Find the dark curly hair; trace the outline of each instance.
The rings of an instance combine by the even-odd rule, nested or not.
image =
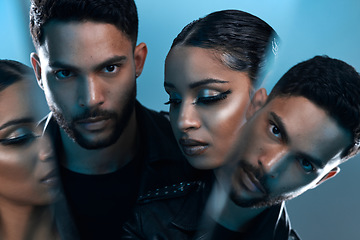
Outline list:
[[[327,56],[316,56],[309,60],[299,63],[286,72],[276,84],[269,95],[267,102],[277,97],[301,96],[306,98],[326,111],[331,117],[337,121],[340,126],[349,131],[352,135],[352,145],[343,153],[342,158],[345,160],[353,156],[359,151],[360,129],[360,75],[352,66],[340,60],[331,58]]]

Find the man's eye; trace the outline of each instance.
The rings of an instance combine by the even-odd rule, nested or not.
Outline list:
[[[300,157],[299,159],[298,157],[298,160],[301,166],[307,174],[308,173],[312,172],[314,171],[314,167],[313,166],[309,161],[305,159]]]
[[[115,65],[108,65],[110,66],[106,66],[104,69],[104,72],[111,73],[116,71],[117,70],[117,66]]]
[[[58,70],[60,71],[56,71],[55,74],[56,78],[61,79],[65,79],[71,77],[73,75],[71,71],[67,70]]]
[[[281,137],[281,132],[279,128],[273,123],[270,123],[270,130],[273,135],[277,137]]]

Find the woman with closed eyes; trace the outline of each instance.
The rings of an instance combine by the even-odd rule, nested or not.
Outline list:
[[[43,95],[39,91],[30,68],[17,62],[8,60],[0,60],[0,239],[12,240],[35,239],[59,239],[53,220],[53,215],[49,205],[58,197],[58,180],[51,142],[49,136],[43,133],[43,127],[37,124],[47,111],[46,102],[38,97]]]
[[[192,166],[201,169],[212,169],[217,168],[223,164],[223,158],[231,147],[245,119],[245,112],[255,89],[260,83],[259,74],[265,64],[266,57],[274,58],[277,48],[277,37],[275,31],[266,23],[260,19],[245,12],[234,10],[226,10],[213,13],[186,26],[173,42],[165,62],[165,89],[169,96],[170,112],[170,118],[173,131],[182,151]],[[270,45],[272,52],[266,56]]]
[[[203,172],[212,173],[200,181],[183,184],[171,197],[167,193],[163,196],[147,198],[141,206],[137,209],[136,220],[126,225],[125,229],[129,235],[128,239],[208,239],[213,223],[201,225],[201,220],[204,208],[208,199],[218,168],[224,164],[224,159],[234,143],[245,120],[245,113],[255,89],[260,83],[259,74],[265,65],[267,54],[270,45],[274,46],[270,58],[274,58],[277,48],[277,36],[275,32],[269,25],[259,18],[248,13],[236,10],[225,10],[212,13],[187,25],[174,40],[165,62],[165,76],[164,87],[169,96],[170,113],[170,120],[173,132],[179,146],[190,164],[196,169],[211,170]],[[153,192],[155,196],[171,191],[160,188]],[[258,95],[267,96],[263,88]],[[179,189],[182,196],[176,195]]]
[[[164,87],[169,96],[170,112],[170,122],[179,146],[190,164],[197,169],[213,169],[214,177],[200,186],[206,190],[212,185],[211,191],[204,202],[208,202],[203,214],[202,225],[198,226],[199,231],[196,236],[200,239],[256,239],[248,236],[254,236],[255,228],[250,227],[268,223],[263,221],[272,214],[281,216],[281,223],[286,223],[286,212],[278,209],[266,212],[261,218],[254,219],[262,213],[263,209],[256,210],[243,208],[239,212],[237,206],[226,197],[229,185],[223,181],[224,175],[233,173],[220,170],[222,166],[227,167],[226,157],[239,138],[242,127],[246,120],[249,106],[261,106],[267,96],[265,89],[257,89],[265,72],[265,67],[269,67],[268,62],[272,62],[276,56],[278,48],[278,37],[273,29],[264,21],[248,13],[234,10],[227,10],[212,13],[187,25],[175,39],[167,56],[165,64],[165,76]],[[273,232],[288,232],[287,224],[279,224]],[[264,239],[272,239],[272,230],[263,230]],[[252,98],[256,89],[258,98]]]

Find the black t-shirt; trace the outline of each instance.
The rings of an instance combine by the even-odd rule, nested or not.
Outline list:
[[[208,239],[211,240],[239,240],[244,238],[244,234],[240,232],[238,232],[232,231],[226,228],[219,224],[217,224],[215,225],[210,238]]]
[[[138,194],[141,176],[141,167],[139,158],[135,158],[122,168],[112,173],[99,175],[91,175],[76,173],[61,166],[60,171],[64,187],[65,194],[71,209],[75,223],[79,231],[81,239],[91,240],[92,239],[117,239],[121,234],[121,227],[126,220],[131,216]]]

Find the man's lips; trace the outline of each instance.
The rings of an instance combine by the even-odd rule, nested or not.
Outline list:
[[[92,117],[76,121],[76,125],[77,124],[90,131],[94,131],[103,129],[106,125],[109,119],[108,117],[104,117],[101,116],[97,117]]]
[[[179,143],[184,153],[185,154],[189,156],[194,156],[199,155],[206,151],[208,148],[208,144],[204,143],[204,142],[192,139],[185,138],[181,138],[179,141]]]
[[[242,183],[249,191],[254,192],[260,192],[264,194],[266,194],[266,191],[264,187],[260,182],[253,172],[243,169],[243,171],[241,171],[241,176],[240,176]]]

